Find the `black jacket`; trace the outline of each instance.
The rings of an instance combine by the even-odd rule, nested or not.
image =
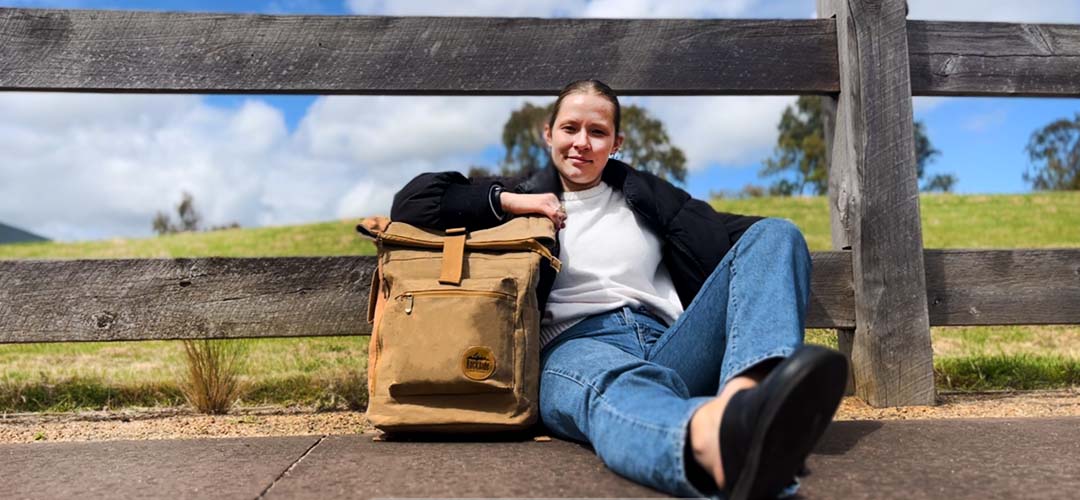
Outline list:
[[[637,170],[620,161],[610,159],[602,173],[602,180],[615,189],[622,191],[629,206],[662,242],[663,261],[669,272],[684,308],[688,306],[712,271],[747,228],[761,218],[717,212],[705,202],[692,198],[685,191],[650,173]],[[496,183],[511,192],[532,194],[541,193],[561,194],[562,186],[554,165],[550,166],[528,178],[492,178],[471,180],[456,172],[424,173],[412,180],[395,195],[391,212],[391,219],[422,227],[441,229],[464,227],[473,230],[492,227],[500,223],[489,202],[491,189]],[[538,293],[542,310],[554,278],[554,272],[542,272]]]

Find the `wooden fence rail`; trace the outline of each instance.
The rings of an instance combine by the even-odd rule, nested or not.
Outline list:
[[[551,95],[571,80],[598,76],[625,95],[832,94],[840,91],[835,20],[650,20],[248,15],[114,11],[47,10],[0,8],[0,90],[35,90],[101,92],[140,92],[377,94]],[[959,22],[907,21],[912,94],[916,95],[1021,96],[1080,96],[1080,26]]]
[[[945,251],[922,249],[912,129],[912,96],[1080,96],[1080,25],[907,21],[904,0],[816,0],[821,20],[655,20],[296,16],[60,10],[0,8],[0,91],[494,95],[552,95],[569,80],[599,77],[626,95],[818,94],[826,96],[830,205],[834,251],[816,253],[809,326],[840,328],[840,344],[852,357],[858,394],[875,406],[925,404],[935,401],[929,325],[1080,323],[1080,249]],[[223,259],[37,262],[0,262],[0,342],[68,341],[366,334],[363,312],[372,259],[335,257],[311,259]]]
[[[0,343],[153,340],[168,339],[366,335],[371,332],[366,320],[367,295],[375,262],[373,257],[298,257],[294,258],[239,258],[25,261],[0,261]],[[931,325],[967,325],[1080,323],[1080,249],[1049,250],[926,250],[927,288]],[[850,252],[814,252],[811,302],[807,320],[810,328],[852,328],[855,322]]]

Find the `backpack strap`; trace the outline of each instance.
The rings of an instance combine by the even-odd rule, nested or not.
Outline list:
[[[441,274],[438,281],[442,284],[455,285],[460,285],[461,281],[464,257],[466,235],[466,228],[454,228],[446,230],[446,236],[444,240]]]

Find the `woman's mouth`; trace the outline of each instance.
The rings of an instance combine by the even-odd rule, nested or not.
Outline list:
[[[577,156],[569,156],[568,159],[575,165],[582,165],[587,164],[592,162],[584,157]]]

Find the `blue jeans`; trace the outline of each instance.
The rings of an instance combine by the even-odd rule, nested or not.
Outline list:
[[[690,417],[700,406],[717,395],[727,381],[763,361],[790,356],[802,342],[812,263],[803,236],[792,223],[778,219],[764,219],[750,226],[705,282],[698,294],[673,326],[668,327],[644,309],[627,307],[588,317],[546,344],[541,354],[540,410],[543,422],[555,436],[590,443],[606,465],[616,473],[669,494],[698,497],[717,494],[696,488],[687,477],[687,442]]]

